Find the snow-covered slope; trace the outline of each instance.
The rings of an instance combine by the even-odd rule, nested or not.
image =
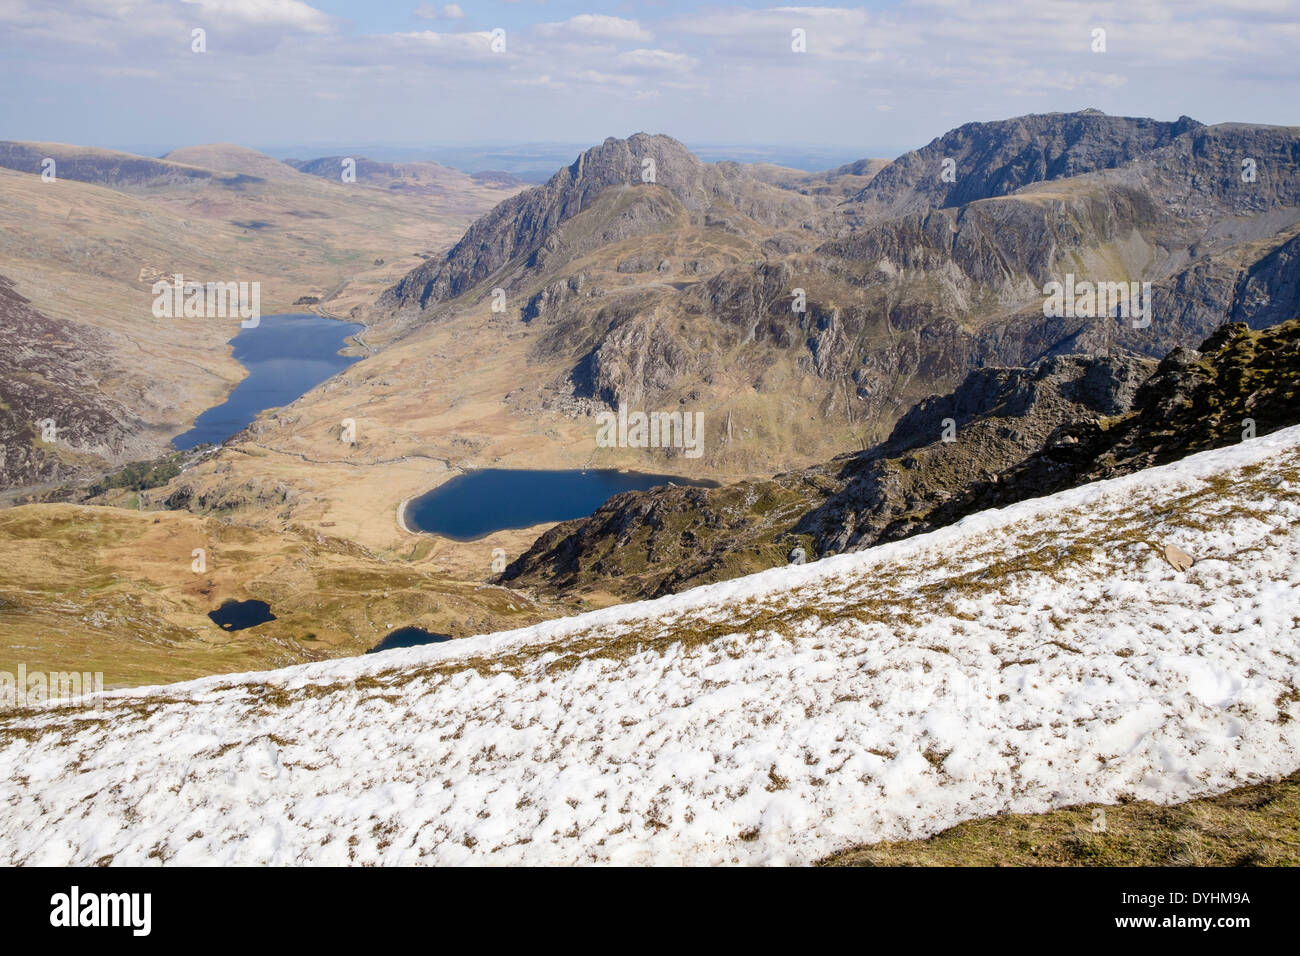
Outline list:
[[[512,632],[357,659],[108,695],[100,712],[75,706],[0,721],[0,858],[13,863],[584,862],[803,862],[855,842],[929,834],[970,817],[1132,797],[1174,802],[1300,766],[1300,431],[1297,427],[1167,466],[973,517],[954,527],[886,546]],[[1199,559],[1180,573],[1162,557],[1170,543]]]

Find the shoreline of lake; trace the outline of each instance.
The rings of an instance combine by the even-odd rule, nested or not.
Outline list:
[[[410,502],[420,495],[412,495],[402,500],[397,508],[396,515],[396,521],[400,530],[406,534],[415,535],[425,534],[426,532],[415,531],[409,527],[405,519],[405,510]]]
[[[465,470],[423,493],[407,497],[397,507],[395,516],[399,529],[410,535],[433,535],[461,543],[479,541],[501,531],[516,531],[590,516],[611,498],[622,493],[672,485],[707,488],[720,486],[717,481],[626,469],[520,469],[486,468]],[[500,516],[494,519],[487,517],[490,512]]]

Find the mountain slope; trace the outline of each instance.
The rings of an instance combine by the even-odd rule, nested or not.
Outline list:
[[[556,253],[567,253],[557,231],[607,192],[637,191],[671,197],[669,204],[699,218],[718,201],[743,206],[746,213],[770,220],[789,208],[810,211],[814,207],[754,178],[736,163],[704,164],[672,137],[639,133],[624,140],[612,138],[580,155],[574,163],[556,173],[546,184],[525,191],[504,202],[474,224],[442,262],[432,261],[415,269],[387,293],[381,304],[400,311],[418,310],[458,296],[512,262],[519,262],[525,270],[536,270]],[[646,224],[614,203],[610,209],[627,222],[604,237],[605,243],[634,236],[663,223],[652,215]],[[744,201],[753,192],[765,196],[768,204]]]
[[[98,710],[81,705],[7,713],[0,721],[0,771],[9,863],[344,863],[809,862],[850,844],[931,834],[971,817],[1131,799],[1177,801],[1288,772],[1300,762],[1294,635],[1300,614],[1300,427],[981,516],[940,531],[809,566],[781,569],[667,598],[442,646],[107,696]],[[1172,543],[1198,558],[1190,571],[1174,571],[1161,553]]]
[[[77,328],[73,323],[51,319],[30,306],[31,302],[16,292],[10,279],[0,274],[0,488],[6,484],[29,485],[71,477],[90,464],[144,455],[151,445],[138,434],[144,429],[140,419],[121,404],[97,393],[100,377],[118,373],[104,357],[109,338],[104,334]],[[52,423],[53,431],[47,433],[41,423]]]
[[[1091,803],[1035,815],[1002,816],[967,822],[928,839],[853,847],[818,863],[830,866],[1198,866],[1300,866],[1300,770],[1281,780],[1238,787],[1224,793],[1171,806],[1142,801],[1110,806]]]
[[[194,166],[230,171],[269,180],[297,181],[301,174],[293,168],[270,156],[249,148],[233,144],[206,144],[179,148],[168,153],[162,158],[166,161]]]
[[[1177,349],[1157,368],[1132,354],[1112,358],[1054,357],[1027,369],[986,368],[971,372],[955,392],[923,400],[901,417],[888,439],[877,446],[800,471],[713,489],[665,487],[615,496],[590,517],[556,524],[505,569],[503,582],[564,593],[578,589],[646,598],[783,564],[801,547],[806,559],[869,546],[951,524],[972,513],[1167,462],[1187,453],[1239,441],[1249,418],[1258,435],[1300,422],[1300,319],[1254,333],[1242,323],[1226,326],[1195,350]]]
[[[224,173],[190,164],[180,160],[161,159],[84,146],[35,142],[0,141],[0,166],[22,173],[42,174],[46,158],[54,160],[52,171],[55,177],[121,189],[137,189],[202,184],[214,181],[228,187],[237,187],[255,182],[257,178],[232,171]]]
[[[264,531],[182,511],[136,511],[130,501],[121,507],[42,504],[0,509],[0,675],[68,668],[102,672],[107,687],[141,686],[364,654],[400,626],[417,626],[431,633],[457,637],[534,622],[543,618],[536,607],[513,592],[459,579],[444,568],[382,558],[339,537],[293,528]],[[227,602],[264,601],[275,618],[231,633],[208,616]],[[195,548],[204,551],[204,571],[194,569]]]

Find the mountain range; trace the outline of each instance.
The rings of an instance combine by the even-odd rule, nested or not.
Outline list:
[[[381,297],[379,327],[391,322],[408,335],[476,308],[497,287],[530,333],[529,360],[544,374],[559,366],[551,391],[609,406],[692,405],[712,419],[716,463],[724,459],[720,429],[727,413],[762,419],[740,395],[780,390],[793,393],[788,418],[849,423],[858,432],[881,439],[914,400],[954,386],[970,369],[991,364],[1025,366],[1049,355],[1099,351],[1104,342],[1158,359],[1176,345],[1195,345],[1224,321],[1243,321],[1256,328],[1294,316],[1300,300],[1293,262],[1300,246],[1300,133],[1296,129],[1111,117],[1090,110],[965,125],[881,168],[864,186],[842,197],[827,188],[861,170],[774,180],[736,163],[704,164],[670,137],[639,135],[594,147],[542,186],[513,197],[476,222],[445,257],[422,263]],[[1151,282],[1155,320],[1149,328],[1106,328],[1093,318],[1044,318],[1043,286],[1068,274],[1096,282]],[[782,457],[790,445],[755,420],[752,437]],[[654,183],[640,181],[645,163],[653,163]],[[793,311],[795,289],[802,289],[805,311]],[[1246,159],[1254,179],[1242,181]]]

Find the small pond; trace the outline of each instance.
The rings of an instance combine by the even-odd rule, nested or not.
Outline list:
[[[406,648],[444,642],[451,640],[451,635],[431,632],[419,627],[410,626],[397,629],[386,635],[382,641],[364,653],[369,654],[401,648]]]
[[[217,610],[209,612],[208,617],[225,631],[238,631],[272,621],[277,619],[266,602],[254,599],[243,601],[226,600]]]

